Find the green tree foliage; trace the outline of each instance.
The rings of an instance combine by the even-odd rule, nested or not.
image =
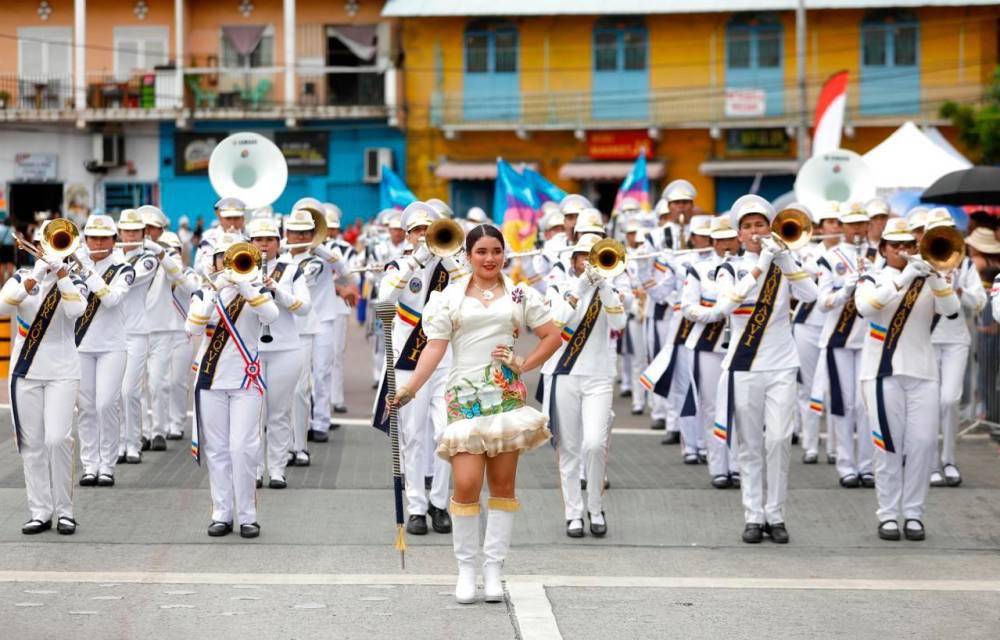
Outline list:
[[[987,89],[980,107],[948,101],[941,106],[940,113],[941,117],[949,119],[959,132],[960,139],[967,148],[978,153],[980,164],[1000,164],[1000,66],[995,71],[992,85]]]

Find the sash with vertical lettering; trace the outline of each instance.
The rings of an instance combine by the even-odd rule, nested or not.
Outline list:
[[[42,340],[54,317],[61,297],[57,282],[52,284],[52,289],[46,294],[33,320],[23,341],[21,350],[11,375],[22,377],[26,376],[36,355]]]
[[[771,316],[774,310],[775,303],[778,295],[782,272],[778,266],[772,263],[761,285],[755,306],[739,339],[729,367],[730,371],[749,371],[755,358]]]
[[[84,314],[75,322],[75,342],[78,347],[83,340],[95,316],[101,301],[96,292],[91,292],[88,297],[87,304]],[[125,265],[123,264],[113,264],[101,275],[105,285],[110,283],[115,276]]]
[[[839,376],[839,371],[836,364],[834,349],[839,348],[844,348],[858,316],[854,297],[850,296],[843,307],[829,339],[825,354],[830,390],[830,410],[832,415],[841,416],[845,415],[842,386]]]
[[[570,374],[594,328],[599,318],[602,307],[599,291],[595,291],[582,319],[576,329],[572,332],[552,374],[545,377],[545,381],[549,386],[549,395],[548,410],[550,422],[549,427],[552,434],[551,445],[557,447],[560,432],[557,405],[555,401],[557,382],[560,375]],[[569,332],[564,328],[563,336]]]

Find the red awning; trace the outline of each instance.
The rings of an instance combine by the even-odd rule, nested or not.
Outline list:
[[[623,180],[633,166],[634,162],[569,162],[559,169],[559,178],[563,180],[592,181]],[[664,176],[665,163],[661,161],[654,161],[647,164],[647,176],[651,179],[658,179]]]

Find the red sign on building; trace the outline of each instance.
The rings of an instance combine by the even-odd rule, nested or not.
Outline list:
[[[587,135],[588,155],[591,159],[600,160],[633,160],[638,157],[638,153],[644,153],[647,158],[652,158],[652,141],[646,130],[625,130],[623,131],[589,131]]]

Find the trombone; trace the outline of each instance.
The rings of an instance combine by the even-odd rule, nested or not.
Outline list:
[[[425,241],[431,253],[441,258],[454,256],[461,251],[465,236],[463,229],[457,222],[450,218],[440,218],[430,223],[425,236]]]
[[[37,248],[23,237],[19,232],[15,232],[14,237],[16,245],[22,250],[39,260],[62,262],[68,257],[74,262],[67,267],[69,271],[77,270],[82,274],[86,269],[75,253],[80,245],[80,232],[78,228],[72,221],[63,218],[59,218],[50,221],[45,225],[40,242],[41,248]]]
[[[952,226],[937,226],[929,229],[923,234],[918,246],[919,257],[928,263],[939,274],[950,272],[960,264],[965,254],[965,246],[964,237]],[[918,257],[904,254],[909,261]]]

